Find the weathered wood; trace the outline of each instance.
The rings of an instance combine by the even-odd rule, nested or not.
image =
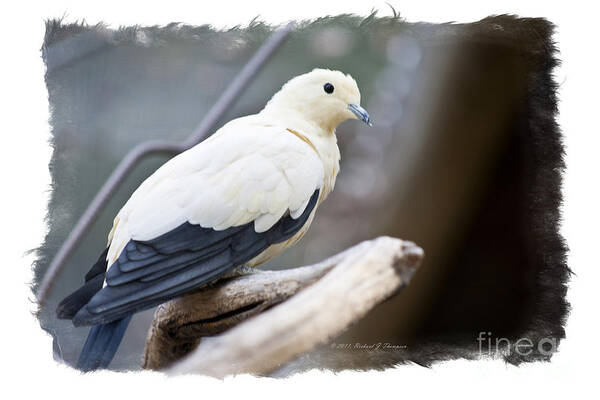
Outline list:
[[[222,280],[197,292],[164,304],[157,309],[147,340],[143,363],[145,369],[165,370],[170,374],[197,373],[219,377],[239,373],[265,374],[335,336],[362,317],[375,306],[398,291],[408,283],[423,257],[423,251],[413,243],[387,237],[381,237],[370,241],[365,241],[345,251],[314,265],[279,271],[243,271],[242,275]]]

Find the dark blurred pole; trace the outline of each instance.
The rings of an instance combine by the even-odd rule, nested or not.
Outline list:
[[[189,137],[183,143],[175,143],[159,140],[148,141],[139,144],[126,155],[106,181],[85,211],[56,254],[46,272],[38,288],[37,297],[40,307],[43,306],[58,275],[65,266],[67,261],[106,205],[132,170],[141,160],[150,155],[157,154],[176,155],[192,147],[202,141],[215,127],[219,121],[241,95],[256,75],[286,40],[289,34],[295,25],[293,21],[277,31],[266,41],[238,74]]]

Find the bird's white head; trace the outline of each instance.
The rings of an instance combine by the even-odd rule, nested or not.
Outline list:
[[[263,112],[268,113],[285,113],[291,116],[304,119],[319,126],[327,132],[333,132],[340,123],[348,119],[358,119],[371,126],[371,121],[368,112],[360,106],[360,92],[356,82],[351,76],[338,71],[323,69],[315,69],[310,72],[293,78],[284,85],[272,98],[267,104]]]

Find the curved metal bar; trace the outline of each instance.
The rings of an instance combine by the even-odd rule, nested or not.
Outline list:
[[[64,267],[67,261],[113,195],[136,165],[144,158],[152,154],[171,154],[175,155],[199,143],[212,131],[228,109],[233,105],[240,95],[268,60],[284,42],[295,25],[293,21],[275,32],[259,49],[229,85],[225,91],[188,138],[183,143],[174,143],[166,141],[154,140],[141,143],[132,149],[123,159],[109,177],[91,202],[54,257],[43,278],[38,288],[37,295],[39,306],[43,306],[58,275]]]

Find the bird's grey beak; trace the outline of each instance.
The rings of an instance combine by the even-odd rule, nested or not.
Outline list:
[[[351,112],[356,115],[358,119],[362,121],[369,126],[373,126],[369,115],[367,111],[363,108],[355,104],[349,104],[348,107]]]

